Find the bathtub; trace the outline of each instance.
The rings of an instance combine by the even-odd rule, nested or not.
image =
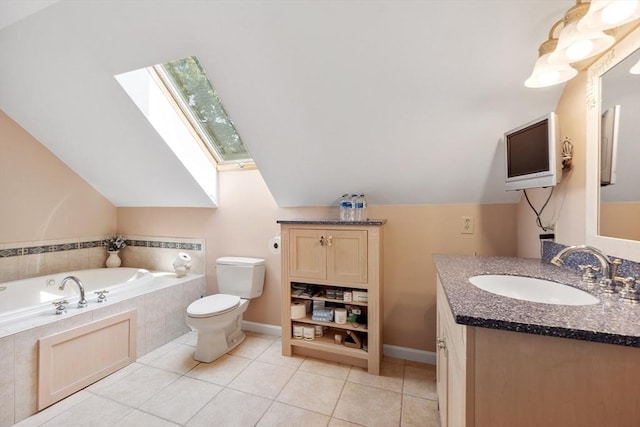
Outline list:
[[[54,301],[68,300],[68,310],[75,310],[80,295],[78,286],[72,281],[67,282],[63,291],[59,290],[58,286],[65,277],[74,276],[80,279],[85,289],[85,297],[90,304],[98,300],[95,291],[108,290],[107,297],[113,296],[117,293],[138,290],[142,287],[146,287],[154,281],[154,275],[145,269],[131,268],[102,268],[59,273],[8,282],[0,283],[0,325],[5,325],[9,322],[13,322],[30,317],[55,313]]]
[[[206,290],[206,277],[202,274],[191,274],[178,278],[174,273],[149,271],[142,268],[118,268],[71,271],[9,282],[0,282],[0,321],[0,379],[0,395],[3,399],[0,409],[0,427],[6,419],[13,424],[37,412],[38,380],[40,376],[38,363],[39,357],[39,341],[53,335],[83,328],[87,325],[135,310],[137,317],[135,354],[137,359],[190,331],[185,322],[186,309],[189,304],[204,295]],[[75,283],[67,282],[64,292],[58,290],[59,282],[68,275],[77,276],[83,283],[88,304],[86,308],[77,308],[79,289]],[[52,302],[65,298],[69,303],[64,314],[58,315]],[[106,302],[98,303],[95,292],[104,289],[109,291]]]

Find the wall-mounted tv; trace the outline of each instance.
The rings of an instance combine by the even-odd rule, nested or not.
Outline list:
[[[552,112],[504,133],[505,151],[505,190],[518,190],[531,188],[555,186],[560,182],[562,171],[561,156],[559,151],[561,148],[557,115]]]
[[[600,186],[606,186],[616,184],[617,151],[618,141],[618,134],[621,105],[615,105],[603,112],[601,119],[601,137],[600,170]]]

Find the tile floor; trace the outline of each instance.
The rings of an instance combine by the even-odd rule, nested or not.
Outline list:
[[[364,369],[303,357],[285,357],[281,355],[281,343],[278,337],[249,333],[241,345],[212,363],[199,363],[192,359],[196,335],[191,332],[140,358],[134,363],[21,422],[17,426],[136,426],[341,426],[440,426],[436,398],[435,366],[396,359],[384,358],[380,376],[369,375]]]

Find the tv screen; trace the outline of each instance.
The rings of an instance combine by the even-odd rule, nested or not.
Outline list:
[[[560,148],[559,139],[559,128],[557,122],[557,117],[554,112],[512,129],[504,134],[505,148],[505,190],[518,190],[531,188],[555,186],[561,179],[561,155],[556,151]]]
[[[549,169],[548,134],[548,120],[544,120],[512,134],[508,137],[507,144],[508,167],[507,176],[514,177],[548,171]]]

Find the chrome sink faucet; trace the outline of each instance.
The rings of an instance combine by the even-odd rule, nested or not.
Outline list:
[[[616,292],[616,282],[620,282],[623,283],[625,279],[617,276],[617,272],[618,266],[622,263],[620,259],[615,258],[612,262],[608,256],[598,249],[590,246],[580,245],[574,245],[566,248],[560,251],[550,262],[557,266],[561,266],[565,257],[575,253],[586,253],[595,257],[600,263],[600,270],[602,274],[602,278],[599,283],[602,288],[608,292]]]
[[[60,290],[64,290],[65,286],[68,281],[72,281],[75,282],[79,289],[80,293],[80,299],[77,305],[78,308],[83,308],[87,306],[87,301],[85,298],[85,290],[83,285],[79,278],[75,276],[66,276],[61,282],[58,289]]]

